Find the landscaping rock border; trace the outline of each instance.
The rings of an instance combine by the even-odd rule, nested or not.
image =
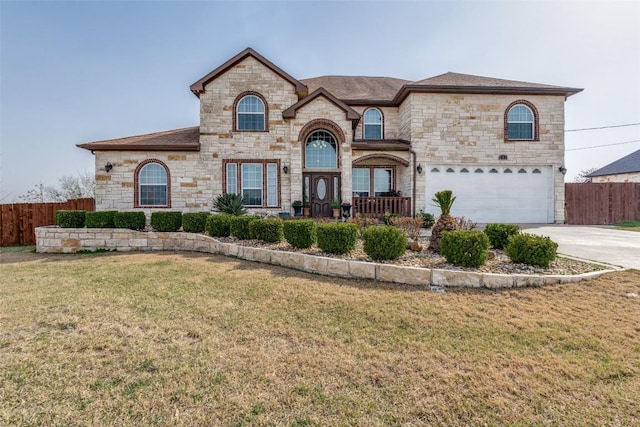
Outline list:
[[[252,261],[282,266],[311,273],[337,277],[373,280],[412,285],[429,288],[429,286],[444,287],[488,288],[493,289],[547,285],[576,282],[592,279],[616,270],[612,269],[573,275],[513,275],[411,267],[354,260],[332,258],[293,252],[246,246],[234,243],[226,243],[202,234],[178,232],[139,232],[126,229],[98,228],[60,228],[56,226],[36,227],[36,250],[40,253],[75,253],[81,251],[109,250],[122,252],[131,251],[191,251],[225,255]]]

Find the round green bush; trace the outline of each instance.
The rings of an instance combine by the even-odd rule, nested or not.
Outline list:
[[[230,236],[230,220],[233,216],[229,214],[216,214],[214,215],[209,215],[206,221],[206,230],[209,235],[215,237],[226,237]]]
[[[427,229],[431,228],[435,223],[435,218],[433,214],[421,211],[415,216],[420,217],[423,219],[422,228]]]
[[[440,253],[448,262],[457,266],[468,267],[478,267],[484,264],[487,258],[487,253],[490,243],[486,234],[478,230],[456,230],[443,233],[440,245]]]
[[[398,258],[406,252],[407,242],[407,235],[400,229],[393,226],[376,226],[365,228],[362,232],[364,241],[363,248],[366,254],[373,260],[393,260]]]
[[[333,223],[324,223],[317,226],[317,243],[319,248],[325,252],[335,254],[342,254],[350,252],[355,248],[358,236],[358,232],[356,224],[343,222],[337,222]]]
[[[516,225],[512,224],[488,224],[485,228],[484,232],[488,236],[491,246],[495,249],[502,250],[507,244],[510,236],[518,234],[520,231],[520,227]]]
[[[184,213],[182,217],[182,223],[183,231],[191,233],[203,233],[206,228],[206,221],[209,216],[209,212],[192,212],[190,213]]]
[[[179,230],[182,225],[182,213],[178,211],[158,211],[151,214],[150,224],[155,231],[162,232],[174,232]]]
[[[268,218],[264,219],[249,222],[249,230],[250,238],[259,240],[270,243],[274,243],[282,241],[283,237],[283,221],[279,218]]]
[[[230,232],[231,236],[235,237],[241,240],[246,240],[250,239],[249,225],[253,221],[259,220],[260,218],[256,216],[250,215],[245,215],[243,216],[231,216],[230,221]]]
[[[284,238],[292,247],[299,248],[310,248],[317,240],[316,226],[315,221],[308,219],[301,219],[299,220],[293,220],[285,221],[283,225]]]
[[[115,228],[114,217],[117,211],[87,211],[85,215],[85,226],[88,228]]]
[[[508,243],[504,250],[512,262],[539,266],[544,268],[548,268],[551,261],[555,260],[557,256],[557,252],[558,244],[547,237],[529,234],[530,233],[520,233],[509,238]]]
[[[82,210],[58,210],[56,213],[56,225],[62,228],[83,228],[85,223],[86,211]]]

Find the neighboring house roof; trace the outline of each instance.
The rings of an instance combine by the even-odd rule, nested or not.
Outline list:
[[[640,150],[638,150],[609,164],[585,176],[587,177],[592,177],[623,174],[640,172]]]
[[[257,60],[287,81],[294,85],[299,96],[304,96],[308,91],[307,87],[302,83],[268,60],[251,48],[247,48],[191,85],[190,89],[195,95],[199,97],[200,93],[204,92],[204,86],[243,60],[250,56]]]
[[[90,150],[117,150],[140,151],[199,151],[200,146],[199,142],[200,132],[199,126],[165,131],[148,134],[115,139],[98,141],[81,144],[77,144],[78,147]]]
[[[323,96],[344,111],[345,111],[347,120],[359,120],[361,116],[354,110],[323,88],[318,88],[318,89],[282,112],[283,118],[295,118],[297,111],[298,110],[319,96]]]

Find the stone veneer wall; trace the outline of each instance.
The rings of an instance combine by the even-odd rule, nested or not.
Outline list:
[[[613,175],[599,176],[593,177],[592,180],[593,183],[627,183],[640,182],[640,172],[638,173],[629,173]]]
[[[537,286],[576,282],[597,277],[612,270],[605,270],[578,275],[513,275],[469,272],[464,271],[420,268],[332,258],[246,246],[239,244],[221,242],[211,237],[200,234],[177,232],[141,232],[123,229],[89,229],[85,228],[75,229],[48,226],[36,228],[37,253],[74,253],[80,251],[95,251],[99,249],[118,251],[192,251],[230,256],[247,260],[282,266],[311,273],[345,278],[373,280],[421,286],[506,288],[530,286]]]

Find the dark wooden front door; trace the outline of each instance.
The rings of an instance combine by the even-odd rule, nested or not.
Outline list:
[[[311,210],[312,217],[332,217],[331,202],[335,199],[339,199],[340,195],[340,173],[319,173],[304,173],[305,190],[309,190],[309,199]]]

